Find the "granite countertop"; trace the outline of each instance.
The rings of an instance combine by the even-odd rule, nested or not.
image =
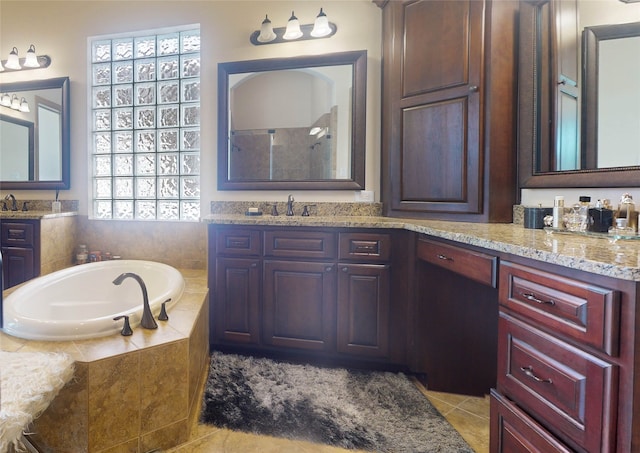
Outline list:
[[[633,281],[640,281],[640,240],[621,240],[614,242],[605,237],[601,238],[562,233],[548,233],[544,230],[526,229],[521,224],[477,223],[395,218],[376,216],[330,216],[288,217],[283,215],[275,217],[270,215],[252,216],[233,214],[212,214],[203,218],[203,222],[215,224],[278,226],[342,227],[361,228],[391,228],[404,229],[471,245],[598,274]]]
[[[0,211],[0,219],[19,219],[28,220],[47,219],[63,217],[70,216],[76,216],[78,212],[74,211],[67,211],[63,212],[55,213],[50,210],[46,211],[42,210],[16,211],[12,211]]]

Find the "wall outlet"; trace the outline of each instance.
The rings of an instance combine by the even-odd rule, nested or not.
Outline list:
[[[374,201],[374,191],[373,191],[361,190],[363,191],[355,192],[355,201],[358,202],[366,202],[373,203]]]

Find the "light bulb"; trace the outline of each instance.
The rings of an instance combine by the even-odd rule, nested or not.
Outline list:
[[[310,33],[312,37],[318,38],[328,36],[332,31],[329,25],[328,19],[322,8],[321,8],[319,13],[315,20],[313,29]]]
[[[24,67],[32,68],[36,68],[40,67],[40,65],[37,58],[35,50],[35,45],[31,44],[26,54],[25,60],[24,63]]]
[[[265,19],[262,22],[259,36],[258,36],[257,40],[264,43],[272,41],[276,38],[276,36],[273,30],[272,24],[267,15],[265,15]]]
[[[20,64],[19,63],[18,51],[16,47],[13,47],[12,51],[10,53],[5,65],[6,68],[16,70],[20,70],[21,68]]]
[[[294,40],[300,38],[303,34],[300,27],[300,24],[297,18],[292,10],[292,14],[287,24],[285,34],[283,35],[283,39],[288,40]]]

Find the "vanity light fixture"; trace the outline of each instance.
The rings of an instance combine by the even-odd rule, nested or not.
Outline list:
[[[28,103],[24,97],[20,100],[16,94],[10,95],[9,93],[5,93],[0,96],[0,105],[21,112],[26,113],[30,112],[30,109]]]
[[[14,71],[47,68],[51,63],[51,58],[47,55],[36,55],[35,46],[31,44],[26,54],[26,58],[20,59],[19,57],[17,48],[13,47],[7,59],[8,60],[0,61],[0,72],[7,71]]]
[[[287,23],[286,27],[273,28],[271,21],[266,14],[260,29],[253,32],[250,37],[250,42],[255,45],[273,44],[294,41],[299,41],[315,39],[327,38],[335,34],[337,30],[337,26],[333,23],[329,21],[327,16],[322,7],[313,24],[307,24],[301,25],[293,10]]]

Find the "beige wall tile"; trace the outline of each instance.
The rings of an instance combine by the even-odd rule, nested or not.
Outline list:
[[[140,353],[134,352],[89,363],[89,411],[88,418],[90,451],[99,451],[138,437],[140,429],[140,410],[139,403],[141,396],[139,379],[140,371]]]
[[[141,400],[141,433],[146,434],[180,420],[186,420],[188,415],[188,340],[184,339],[145,350],[140,362],[141,368],[140,382]]]

